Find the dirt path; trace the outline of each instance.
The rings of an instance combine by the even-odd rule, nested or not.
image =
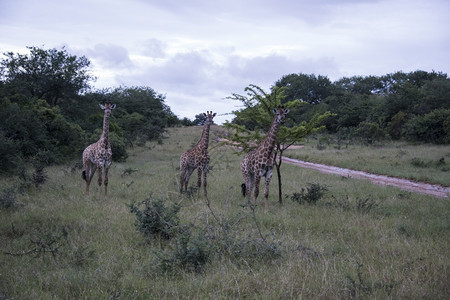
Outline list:
[[[335,174],[346,177],[367,179],[376,184],[393,186],[405,190],[434,196],[442,198],[450,198],[450,187],[445,187],[438,185],[416,182],[410,180],[391,177],[383,175],[377,175],[359,171],[331,166],[307,162],[286,157],[282,157],[284,162],[306,168],[312,169],[329,174]]]

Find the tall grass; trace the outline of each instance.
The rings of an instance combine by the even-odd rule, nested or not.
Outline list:
[[[218,127],[212,127],[210,150],[212,169],[208,176],[208,193],[211,210],[206,206],[205,199],[178,193],[179,169],[179,156],[199,139],[202,130],[198,127],[171,129],[163,144],[152,143],[132,151],[126,163],[113,163],[110,173],[109,200],[96,199],[95,186],[91,185],[91,198],[83,197],[84,183],[80,176],[81,170],[71,171],[71,166],[57,166],[47,169],[48,180],[40,187],[29,186],[25,192],[15,194],[15,201],[23,205],[0,210],[0,298],[33,299],[64,298],[117,298],[121,299],[180,298],[418,298],[448,299],[448,290],[450,204],[448,200],[407,192],[391,187],[380,187],[363,180],[343,178],[283,164],[283,190],[286,196],[282,205],[277,202],[277,180],[272,179],[268,214],[258,205],[253,217],[240,193],[241,174],[238,166],[243,155],[234,155],[232,149],[218,146],[214,141],[214,131]],[[259,230],[268,243],[277,244],[280,256],[263,257],[257,247],[242,247],[240,252],[227,253],[216,250],[200,272],[180,268],[170,273],[156,268],[159,253],[168,252],[167,242],[157,239],[147,240],[135,227],[136,218],[127,205],[147,198],[162,199],[168,203],[180,203],[180,223],[209,227],[219,238],[221,228],[214,217],[223,223],[236,224],[227,240],[236,245],[251,245],[251,241],[260,240]],[[299,204],[288,197],[312,184],[327,186],[327,192],[314,204]],[[0,182],[2,188],[14,186],[17,180],[9,178]],[[196,185],[196,176],[194,172],[189,185]]]

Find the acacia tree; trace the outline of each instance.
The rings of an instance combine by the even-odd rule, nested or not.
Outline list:
[[[231,136],[227,137],[226,144],[237,146],[244,152],[248,152],[256,148],[265,137],[265,133],[269,130],[273,119],[273,115],[272,111],[281,104],[290,109],[294,108],[300,105],[310,105],[299,100],[285,101],[286,96],[284,92],[284,88],[274,86],[268,95],[263,89],[258,86],[252,84],[245,88],[246,96],[238,94],[234,94],[226,99],[242,102],[243,108],[232,113],[237,117],[231,122],[226,122],[224,126],[234,132]],[[294,144],[300,142],[304,137],[324,128],[320,123],[332,114],[329,111],[321,115],[317,114],[308,122],[304,121],[299,124],[294,124],[288,119],[284,125],[280,126],[276,142],[276,154],[274,160],[277,171],[279,198],[279,202],[282,203],[282,186],[281,173],[282,155],[284,151]]]

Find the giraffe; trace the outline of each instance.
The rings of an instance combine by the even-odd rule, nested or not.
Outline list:
[[[183,192],[183,186],[186,192],[187,190],[188,183],[191,175],[195,169],[197,169],[198,177],[197,183],[198,191],[198,196],[200,192],[201,182],[201,176],[203,171],[203,178],[204,194],[207,199],[207,175],[209,168],[209,164],[210,158],[207,149],[208,149],[210,125],[213,123],[213,119],[217,114],[208,111],[202,114],[207,118],[204,124],[201,138],[193,148],[188,150],[181,155],[180,162],[180,168],[181,172],[180,181],[180,192]]]
[[[103,129],[101,137],[97,142],[90,145],[83,151],[83,163],[84,169],[82,173],[82,177],[86,182],[85,196],[89,195],[89,185],[97,169],[98,169],[98,198],[100,198],[100,193],[102,182],[102,168],[105,167],[105,177],[104,181],[105,189],[105,199],[107,199],[108,173],[111,163],[112,153],[109,141],[109,118],[112,111],[116,106],[116,104],[106,103],[103,105],[99,104],[100,108],[104,110]]]
[[[275,115],[272,124],[265,139],[259,144],[257,148],[249,152],[243,159],[241,163],[241,169],[244,181],[242,185],[242,192],[247,198],[250,204],[251,193],[254,185],[254,205],[256,205],[257,198],[259,194],[259,185],[261,177],[265,175],[264,204],[266,212],[268,208],[268,201],[269,185],[272,175],[275,156],[275,144],[279,127],[285,120],[286,114],[289,113],[289,109],[280,106],[276,109],[272,109]]]

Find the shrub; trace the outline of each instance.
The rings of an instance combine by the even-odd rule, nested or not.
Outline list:
[[[406,138],[412,141],[429,142],[439,144],[445,144],[450,143],[450,132],[449,128],[450,118],[450,109],[438,109],[424,115],[416,116],[406,123],[404,130],[404,134]]]
[[[192,227],[186,227],[179,231],[179,232],[173,240],[174,247],[163,256],[161,254],[157,254],[160,261],[159,264],[163,271],[176,271],[177,269],[181,269],[185,271],[191,271],[198,272],[202,271],[204,266],[210,259],[212,251],[212,244],[210,240],[208,240],[203,232],[198,232],[195,234],[191,231],[196,229]]]
[[[17,205],[15,194],[15,189],[13,188],[8,188],[4,190],[0,197],[0,209],[12,209],[16,207]]]
[[[354,133],[354,135],[361,138],[366,142],[369,144],[382,140],[386,135],[383,129],[380,128],[378,124],[369,122],[361,122],[358,126]]]
[[[155,237],[160,237],[165,239],[169,239],[177,234],[176,230],[179,222],[178,213],[181,207],[179,204],[175,203],[168,207],[166,207],[162,199],[153,200],[149,198],[135,205],[133,202],[129,205],[130,212],[135,214],[136,216],[135,226],[143,235],[151,239]],[[143,210],[138,209],[140,205],[145,205]]]
[[[306,203],[311,204],[315,204],[318,200],[324,196],[324,195],[328,190],[329,189],[325,186],[317,183],[312,183],[311,185],[310,183],[308,188],[302,188],[300,193],[293,193],[290,197],[292,201],[297,202],[300,204]]]

